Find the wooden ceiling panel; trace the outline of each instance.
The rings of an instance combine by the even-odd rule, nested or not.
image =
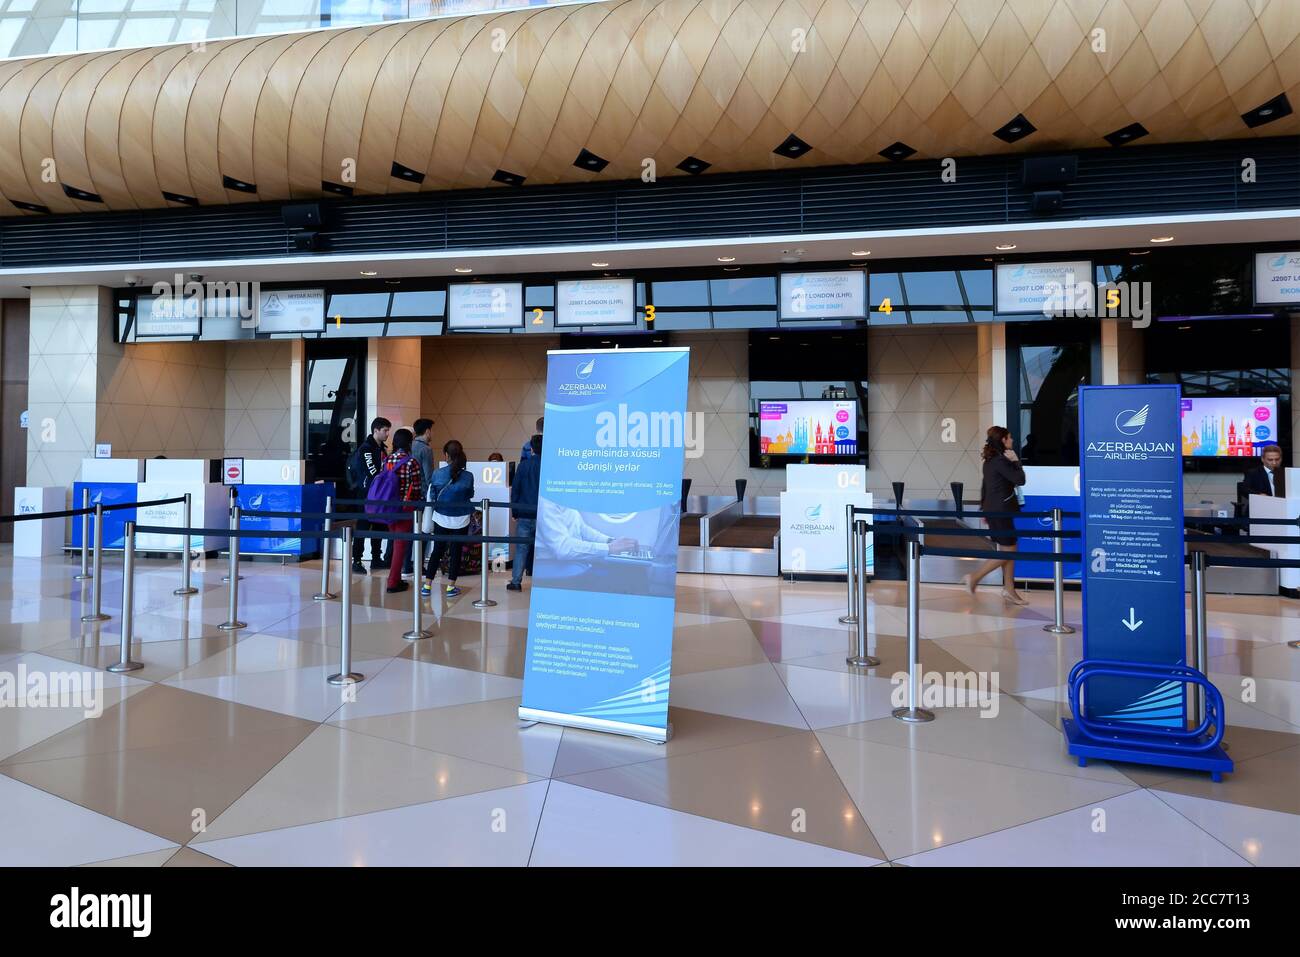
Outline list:
[[[1099,147],[1112,128],[1141,122],[1154,142],[1293,135],[1300,131],[1298,112],[1251,131],[1239,115],[1281,93],[1300,98],[1300,3],[1290,0],[609,0],[498,13],[90,54],[0,62],[0,215],[21,215],[15,201],[63,211],[165,207],[164,193],[196,198],[202,205],[324,196],[323,183],[338,183],[368,195],[487,186],[498,168],[525,178],[527,184],[640,178],[646,158],[666,177],[689,154],[711,164],[709,173],[882,161],[878,152],[900,139],[924,158]],[[1019,112],[1039,131],[1011,145],[991,135]],[[813,147],[806,157],[791,159],[772,152],[792,132]],[[573,165],[582,148],[610,162],[599,172]],[[62,184],[99,195],[102,204],[66,196]],[[256,185],[256,193],[223,187],[223,175]],[[57,182],[41,181],[44,158],[56,160]],[[415,175],[394,176],[394,163]]]

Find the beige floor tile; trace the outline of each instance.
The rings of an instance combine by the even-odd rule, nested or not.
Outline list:
[[[985,762],[1122,784],[1130,783],[1123,773],[1104,764],[1094,764],[1081,768],[1067,750],[1063,732],[1054,729],[1010,695],[998,695],[996,714],[973,707],[946,708],[938,712],[935,721],[923,724],[909,724],[890,717],[866,722],[823,729],[821,733]]]
[[[212,820],[206,832],[191,843],[200,849],[205,841],[338,818],[527,783],[530,775],[363,734],[354,733],[326,725],[318,727],[292,752],[249,789],[219,818]]]
[[[525,628],[447,617],[439,623],[427,626],[435,633],[429,638],[410,642],[400,653],[400,657],[470,670],[518,678],[523,678],[527,632]]]
[[[174,677],[186,680],[221,676],[250,674],[271,671],[292,670],[339,663],[338,651],[328,646],[268,635],[254,634],[240,637],[238,641],[181,670]],[[355,661],[372,660],[380,657],[354,648],[353,657]]]
[[[130,750],[170,748],[200,752],[213,742],[291,729],[306,733],[316,725],[291,716],[241,705],[205,695],[192,693],[163,685],[152,685],[105,711],[98,720],[83,722],[0,762],[4,766],[43,762]]]
[[[928,850],[1096,802],[1133,789],[1133,785],[1099,781],[1067,774],[1047,773],[822,733],[819,738],[852,797],[891,860]]]
[[[231,867],[232,865],[188,847],[182,847],[163,864],[164,867]]]
[[[0,766],[1,773],[99,813],[182,844],[191,838],[199,815],[209,823],[303,740],[313,725],[298,720],[292,725],[253,734],[231,735],[68,757],[32,760]],[[37,749],[31,749],[23,755],[30,758]]]
[[[80,865],[84,867],[161,867],[181,850],[174,847],[169,847],[161,850]]]
[[[1208,774],[1195,775],[1190,772],[1180,772],[1150,786],[1154,790],[1178,793],[1293,814],[1300,814],[1300,744],[1294,747],[1271,751],[1255,757],[1243,758],[1234,747],[1230,753],[1236,768],[1220,782],[1213,782]]]
[[[672,672],[677,675],[766,662],[767,658],[748,621],[728,619],[704,624],[679,626],[674,629],[672,647]]]
[[[550,777],[563,730],[557,726],[541,724],[522,727],[518,717],[519,697],[513,697],[425,710],[329,722],[345,730],[386,739],[421,748],[542,777]]]
[[[674,734],[667,744],[659,745],[631,737],[565,727],[552,773],[554,777],[578,774],[596,770],[693,754],[799,733],[796,728],[684,708],[669,707],[669,721]]]
[[[0,707],[0,760],[21,752],[84,721],[98,719],[87,715],[87,709],[78,706],[65,708],[45,707],[36,708]],[[115,706],[125,698],[144,690],[149,686],[140,682],[119,686],[105,685],[97,703],[105,711]]]
[[[171,678],[181,671],[220,655],[229,648],[235,639],[222,633],[213,636],[188,640],[136,642],[130,646],[130,660],[143,664],[144,668],[130,673],[132,677],[157,682]],[[75,642],[51,646],[42,652],[47,655],[83,665],[102,669],[120,660],[120,646],[116,644],[89,644]]]
[[[1210,648],[1209,670],[1218,673],[1270,678],[1295,682],[1300,682],[1300,649],[1292,648],[1285,643],[1265,644],[1254,642],[1223,640],[1220,645],[1230,645],[1229,649],[1221,647],[1222,654],[1215,655],[1215,648]],[[1300,626],[1297,626],[1297,638],[1300,638]]]
[[[812,732],[797,732],[753,742],[569,776],[563,779],[577,785],[803,841],[880,858],[884,856],[877,841],[858,812]]]

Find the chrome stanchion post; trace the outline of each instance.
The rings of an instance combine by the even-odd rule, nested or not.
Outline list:
[[[1053,564],[1054,608],[1054,623],[1044,626],[1043,631],[1056,634],[1071,634],[1075,632],[1074,628],[1064,623],[1064,606],[1063,563],[1059,557],[1063,551],[1061,534],[1063,525],[1062,511],[1059,507],[1051,509],[1053,530],[1056,536],[1053,540],[1054,560]]]
[[[237,499],[237,492],[235,486],[230,486],[228,498],[228,527],[233,530],[239,530],[239,523]],[[222,578],[223,583],[229,581],[229,573]]]
[[[854,508],[853,504],[846,504],[846,574],[847,608],[846,615],[839,617],[839,623],[854,624],[858,623],[857,594],[857,579],[856,562],[857,554],[854,538],[855,531],[854,516]]]
[[[364,675],[351,671],[352,576],[349,572],[342,575],[341,600],[341,651],[340,672],[326,678],[329,684],[338,686],[355,683],[363,679]],[[344,556],[351,555],[353,528],[346,524],[343,528],[342,548]]]
[[[495,606],[497,602],[488,598],[489,562],[489,545],[485,539],[481,544],[481,594],[479,599],[472,602],[473,607],[484,608]],[[486,540],[489,525],[490,499],[484,498],[481,503],[483,519],[482,525],[483,535]]]
[[[125,525],[124,560],[122,603],[122,628],[120,641],[119,660],[106,668],[107,672],[122,673],[142,669],[144,664],[130,660],[130,645],[133,638],[133,583],[135,552],[135,522],[128,521]]]
[[[914,538],[907,541],[907,630],[909,665],[908,672],[907,705],[893,710],[892,714],[895,718],[911,723],[928,722],[934,720],[934,713],[919,707],[921,677],[919,655],[919,611],[920,545]]]
[[[418,585],[420,571],[423,567],[423,541],[417,537],[412,543],[412,560],[413,568],[417,570],[417,576],[412,588],[413,596],[413,625],[411,630],[404,633],[403,637],[408,640],[417,640],[432,637],[432,632],[424,628],[422,622],[422,602]]]
[[[90,512],[82,512],[81,517],[81,563],[80,572],[74,576],[74,580],[87,580],[91,578],[89,570],[89,544]],[[90,488],[83,488],[82,501],[82,509],[90,509]]]
[[[322,552],[322,571],[320,591],[313,596],[313,600],[318,601],[330,600],[335,597],[330,591],[330,569],[332,557],[333,546],[331,537],[321,538]],[[325,506],[326,515],[323,525],[323,531],[327,533],[332,530],[332,496],[327,496]]]
[[[96,503],[93,530],[94,537],[93,556],[92,603],[92,612],[81,616],[81,621],[90,622],[107,620],[110,616],[101,612],[102,586],[102,549],[103,527],[103,507],[102,503]]]
[[[856,599],[857,613],[854,619],[856,626],[856,646],[855,653],[846,659],[847,664],[857,667],[874,667],[880,665],[880,659],[867,653],[868,644],[866,602],[866,579],[865,570],[867,566],[867,522],[859,519],[854,525],[854,535],[856,539],[856,561],[859,573],[856,577]]]
[[[229,572],[225,579],[229,582],[228,603],[228,620],[216,626],[222,630],[231,631],[247,627],[247,623],[240,621],[237,617],[239,569],[239,538],[233,534],[229,536]],[[240,525],[240,509],[238,505],[232,507],[232,531],[238,532]]]
[[[1204,675],[1208,665],[1208,638],[1206,592],[1206,552],[1199,550],[1192,552],[1193,586],[1193,602],[1194,654],[1193,666]],[[1198,727],[1205,716],[1205,692],[1203,686],[1197,685],[1192,699],[1193,727]]]
[[[190,533],[192,513],[192,502],[191,493],[185,492],[184,496],[182,524],[185,530],[182,534],[181,561],[181,586],[173,591],[174,595],[183,596],[197,593],[198,589],[191,585],[190,559],[191,555],[191,538]]]

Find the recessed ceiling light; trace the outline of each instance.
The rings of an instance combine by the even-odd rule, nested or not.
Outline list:
[[[465,274],[471,273],[473,270],[469,267],[455,267],[454,271],[458,273]]]
[[[725,266],[724,271],[731,272],[738,271],[742,267],[734,266]]]
[[[366,277],[373,277],[378,275],[377,271],[371,270],[361,270],[359,275]]]
[[[868,250],[860,250],[851,252],[851,256],[860,257],[868,256],[872,253]]]
[[[598,268],[610,266],[608,262],[592,262],[591,265]]]
[[[1149,240],[1152,243],[1164,243],[1168,242],[1173,241],[1175,237],[1171,236],[1161,236],[1159,237],[1154,237]]]
[[[1145,249],[1140,250],[1131,250],[1129,255],[1136,256],[1148,255],[1150,251]]]
[[[734,262],[736,257],[725,256],[717,257],[717,261],[723,263],[729,263]]]
[[[1011,244],[1000,244],[995,246],[995,249],[999,251],[1006,251],[1013,250],[1017,248],[1016,244]]]

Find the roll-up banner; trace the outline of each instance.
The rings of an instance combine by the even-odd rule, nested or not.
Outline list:
[[[689,361],[689,348],[549,351],[536,541],[520,719],[626,734],[657,741],[669,739],[668,706]]]
[[[1180,387],[1176,385],[1086,386],[1080,388],[1081,484],[1083,583],[1083,652],[1085,658],[1172,666],[1186,664],[1182,455],[1180,447]],[[1088,682],[1086,697],[1088,716],[1098,720],[1181,728],[1185,720],[1184,685],[1172,679],[1161,682],[1123,677],[1100,677]]]

